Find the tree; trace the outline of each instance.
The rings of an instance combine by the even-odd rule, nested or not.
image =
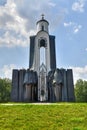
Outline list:
[[[82,81],[84,80],[81,79],[77,80],[77,81],[75,85],[75,91],[76,101],[79,102],[87,102],[87,81]]]
[[[10,101],[10,97],[11,87],[11,80],[7,79],[0,79],[0,102],[6,102]]]

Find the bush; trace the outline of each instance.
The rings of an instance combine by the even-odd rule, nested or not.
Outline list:
[[[87,81],[82,81],[84,80],[81,79],[77,80],[75,87],[75,91],[76,101],[79,102],[87,102]]]
[[[0,102],[6,102],[10,101],[10,97],[11,87],[11,80],[7,79],[0,79]]]

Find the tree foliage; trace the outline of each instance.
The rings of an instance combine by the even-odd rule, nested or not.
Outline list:
[[[6,102],[10,101],[10,97],[11,87],[11,80],[7,79],[0,79],[0,102]]]
[[[84,80],[81,79],[77,80],[77,81],[75,85],[75,91],[76,101],[79,102],[87,102],[87,81],[82,81]]]

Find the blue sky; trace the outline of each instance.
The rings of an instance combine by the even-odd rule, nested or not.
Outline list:
[[[67,69],[68,68],[73,68],[74,81],[75,83],[77,79],[81,78],[85,80],[87,80],[87,32],[87,0],[0,0],[0,76],[1,78],[8,77],[6,78],[11,78],[13,68],[18,68],[18,69],[22,68],[26,68],[27,69],[29,65],[29,36],[32,35],[36,34],[36,22],[40,19],[40,15],[43,13],[45,14],[45,18],[49,21],[50,25],[49,26],[49,33],[56,36],[56,49],[57,67],[59,68],[63,68]]]

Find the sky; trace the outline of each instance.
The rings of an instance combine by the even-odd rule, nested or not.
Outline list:
[[[45,18],[49,23],[49,31],[50,35],[54,35],[56,38],[56,52],[57,68],[66,68],[64,69],[73,68],[74,84],[79,79],[87,80],[87,28],[87,0],[0,0],[0,77],[3,78],[11,78],[12,76],[12,69],[20,69],[24,68],[27,69],[29,65],[29,37],[36,34],[36,22],[41,19],[41,14],[45,14]]]

